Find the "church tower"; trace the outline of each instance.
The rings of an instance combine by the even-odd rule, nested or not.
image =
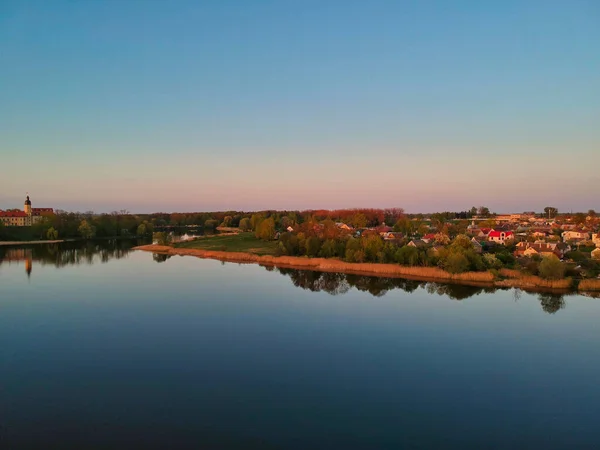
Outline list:
[[[30,218],[32,214],[32,212],[31,202],[29,196],[27,195],[24,205],[24,211]]]

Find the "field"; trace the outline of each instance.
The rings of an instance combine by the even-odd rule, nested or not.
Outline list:
[[[203,237],[193,241],[179,243],[174,245],[175,248],[190,249],[199,249],[216,251],[235,252],[244,252],[259,255],[274,255],[277,245],[277,241],[263,241],[256,238],[253,233],[238,233],[240,234],[222,236],[218,235]]]

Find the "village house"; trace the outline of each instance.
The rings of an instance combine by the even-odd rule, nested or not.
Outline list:
[[[336,225],[338,228],[343,230],[350,231],[353,229],[352,227],[346,224],[341,222],[337,222]]]
[[[397,232],[381,232],[380,235],[384,240],[398,240],[402,238],[402,234]]]
[[[435,240],[436,235],[433,233],[428,233],[422,237],[422,241],[423,241],[428,244]]]
[[[513,232],[511,231],[503,231],[491,230],[488,235],[488,239],[489,241],[499,243],[503,245],[507,242],[510,241],[514,240],[515,237]]]
[[[568,231],[565,231],[561,234],[563,241],[582,241],[589,240],[590,236],[591,235],[587,232],[580,230],[572,230]]]
[[[564,256],[563,252],[556,243],[545,243],[539,242],[533,243],[525,242],[521,242],[516,245],[517,248],[515,252],[514,251],[515,256],[532,256],[536,255],[543,256],[549,256],[554,255],[560,259]]]
[[[600,260],[600,248],[595,248],[591,253],[591,255],[592,259],[599,260]]]
[[[592,235],[592,241],[595,245],[596,247],[600,247],[600,233],[595,233],[593,234]]]
[[[418,248],[422,248],[426,246],[428,244],[424,241],[419,239],[413,239],[406,245],[408,246]]]

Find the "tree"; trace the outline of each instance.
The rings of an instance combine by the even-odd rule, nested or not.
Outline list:
[[[264,240],[273,240],[275,233],[275,225],[274,220],[271,216],[270,218],[264,220],[260,222],[257,229],[255,234],[257,238]]]
[[[434,238],[436,244],[441,245],[447,245],[450,241],[450,239],[448,235],[443,233],[437,233]]]
[[[544,211],[545,215],[548,219],[553,218],[555,218],[558,213],[558,209],[554,207],[548,206],[544,208]]]
[[[159,245],[170,245],[172,238],[170,234],[165,232],[156,232],[154,233],[153,234],[153,242],[154,242]]]
[[[79,227],[78,228],[78,233],[85,239],[90,239],[94,237],[96,233],[96,229],[87,222],[87,220],[82,220]]]
[[[312,236],[307,239],[306,248],[306,252],[307,256],[312,257],[313,257],[317,256],[321,248],[321,243],[320,239],[315,236]]]
[[[539,265],[538,271],[540,276],[546,279],[554,280],[563,279],[565,271],[565,267],[561,261],[556,256],[552,255],[543,258]]]
[[[413,232],[413,223],[410,219],[406,218],[401,218],[395,223],[394,228],[393,226],[394,231],[403,233],[403,235],[408,236],[412,234]]]
[[[453,251],[460,251],[469,250],[473,248],[473,244],[470,239],[467,235],[461,234],[462,235],[457,235],[452,242],[451,246],[450,246]]]
[[[455,274],[466,272],[469,268],[470,264],[468,259],[464,254],[452,252],[448,256],[445,261],[444,265],[444,269],[449,272]]]
[[[471,217],[477,215],[478,211],[477,207],[473,206],[469,212],[471,216]]]
[[[137,229],[137,233],[135,233],[139,236],[143,236],[146,235],[147,232],[146,225],[143,223],[139,225]]]
[[[248,231],[251,229],[251,225],[250,220],[249,218],[242,218],[239,223],[239,228],[243,231]]]
[[[216,229],[218,225],[218,221],[214,219],[209,219],[205,221],[204,226],[205,229],[215,230]]]
[[[488,217],[490,216],[490,212],[489,208],[484,206],[480,206],[478,210],[478,215],[484,217]]]
[[[58,239],[59,235],[59,232],[52,227],[47,231],[47,239],[51,240],[55,240]]]
[[[357,213],[352,217],[350,222],[354,227],[355,228],[365,228],[367,225],[367,220],[366,216],[362,213]]]

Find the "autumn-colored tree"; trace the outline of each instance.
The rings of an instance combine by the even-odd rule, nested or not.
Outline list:
[[[357,213],[351,218],[350,222],[354,228],[365,228],[367,225],[367,217],[362,213]]]
[[[260,222],[256,231],[256,237],[263,240],[273,240],[275,233],[275,225],[274,220],[271,216],[270,218],[264,220]]]

